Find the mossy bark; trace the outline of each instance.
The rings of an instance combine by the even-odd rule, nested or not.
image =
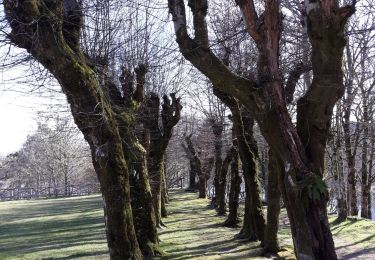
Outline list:
[[[134,211],[135,227],[140,247],[144,256],[149,257],[160,254],[158,246],[159,242],[157,231],[157,223],[155,217],[155,211],[153,203],[153,199],[149,179],[149,175],[147,165],[147,156],[146,151],[140,143],[133,130],[135,122],[135,110],[130,114],[124,112],[120,113],[117,117],[118,124],[122,126],[119,131],[123,144],[123,151],[130,171],[130,183],[131,189],[132,207]],[[125,110],[131,111],[130,106]]]
[[[131,201],[129,179],[129,172],[123,151],[122,142],[116,117],[117,112],[112,109],[109,99],[105,94],[96,74],[89,66],[86,59],[78,47],[80,25],[83,17],[81,12],[77,11],[74,15],[78,22],[75,27],[69,28],[63,22],[70,18],[64,16],[64,1],[22,1],[16,5],[11,1],[5,1],[4,6],[6,17],[12,29],[10,36],[13,43],[26,50],[47,69],[51,72],[61,85],[63,91],[67,97],[75,122],[90,146],[93,164],[99,180],[103,197],[107,239],[111,259],[144,259],[139,247],[133,220],[133,212],[131,206]],[[65,38],[68,30],[70,38]]]
[[[220,188],[221,170],[223,162],[222,157],[222,145],[223,147],[222,140],[223,128],[223,124],[220,122],[213,121],[212,124],[212,128],[214,136],[214,156],[215,160],[214,167],[214,194],[211,199],[211,205],[216,209],[219,205],[219,198]]]
[[[160,99],[158,95],[151,92],[145,104],[144,103],[142,118],[141,120],[149,135],[149,146],[147,156],[147,165],[150,177],[156,225],[159,227],[163,225],[162,220],[162,204],[163,206],[162,198],[164,166],[164,157],[169,141],[172,136],[173,127],[177,124],[180,118],[180,112],[182,108],[180,100],[175,97],[175,94],[171,94],[172,101],[165,95],[163,98],[162,110],[160,112]],[[162,130],[159,126],[159,119],[161,116]],[[164,205],[164,213],[166,213],[165,204]]]
[[[259,171],[258,161],[259,159],[257,145],[253,133],[253,129],[254,121],[246,111],[240,111],[240,118],[237,114],[234,118],[241,119],[242,123],[238,122],[239,126],[243,128],[239,130],[242,136],[238,137],[240,155],[244,174],[246,194],[246,197],[248,209],[245,202],[245,212],[243,228],[240,232],[240,236],[245,237],[252,241],[260,240],[262,243],[264,239],[265,221],[260,194]],[[247,184],[247,190],[246,187],[246,182]]]
[[[222,164],[219,178],[218,189],[216,193],[217,211],[218,215],[225,215],[227,210],[226,207],[226,197],[227,191],[226,193],[227,180],[228,170],[233,157],[236,152],[234,148],[232,147],[227,153],[227,154]]]
[[[182,145],[188,158],[189,158],[190,164],[190,177],[194,176],[194,184],[195,182],[195,176],[198,175],[199,179],[198,184],[199,198],[206,198],[206,175],[203,171],[201,161],[196,151],[192,141],[191,139],[191,135],[185,137],[186,147],[184,143]],[[196,190],[192,190],[190,191],[194,191]]]
[[[254,241],[260,240],[263,241],[264,236],[265,222],[260,195],[259,170],[258,163],[259,158],[257,145],[253,133],[254,121],[245,109],[241,109],[236,99],[232,96],[223,92],[218,89],[214,89],[214,94],[225,104],[229,107],[232,113],[231,119],[233,123],[233,129],[237,140],[236,143],[242,164],[243,173],[245,184],[245,190],[246,194],[245,201],[245,208],[243,224],[242,228],[238,236],[240,238],[245,238]]]
[[[267,194],[267,223],[265,231],[264,246],[264,253],[277,253],[280,249],[277,235],[279,226],[280,204],[281,193],[279,189],[279,183],[278,179],[281,174],[280,171],[284,170],[282,163],[273,155],[270,149],[269,154],[268,170],[267,179],[267,187],[268,185]]]
[[[165,157],[164,160],[162,172],[162,183],[161,200],[161,217],[165,218],[166,217],[168,216],[167,208],[168,200],[168,193],[166,179],[166,172],[165,161]]]
[[[239,169],[239,155],[237,150],[236,150],[233,155],[233,156],[231,164],[231,178],[230,183],[229,200],[228,204],[229,212],[228,216],[223,225],[227,227],[237,227],[239,222],[238,211],[239,202],[239,198],[241,182],[242,181],[240,176]]]

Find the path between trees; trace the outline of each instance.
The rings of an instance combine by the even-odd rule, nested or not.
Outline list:
[[[168,254],[160,259],[200,259],[204,260],[221,259],[271,259],[259,256],[262,250],[258,242],[249,242],[234,238],[239,233],[240,228],[231,229],[221,226],[226,218],[217,216],[215,211],[210,206],[208,200],[198,199],[196,194],[186,192],[179,190],[174,190],[170,192],[170,202],[168,205],[169,216],[163,220],[166,227],[160,231],[161,247]],[[333,226],[333,230],[336,248],[339,259],[375,259],[375,247],[366,239],[356,241],[348,239],[344,232],[337,232],[338,228],[342,231],[346,228]],[[281,246],[287,250],[282,252],[279,255],[286,258],[276,258],[278,259],[294,259],[292,253],[292,240],[290,235],[289,224],[285,211],[281,216],[279,237]],[[375,235],[371,228],[371,234]]]

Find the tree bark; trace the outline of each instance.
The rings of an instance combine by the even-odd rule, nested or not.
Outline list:
[[[267,183],[268,188],[267,191],[267,206],[268,204],[267,213],[267,223],[265,231],[264,248],[264,253],[277,253],[280,249],[277,235],[279,226],[280,204],[281,193],[279,187],[279,182],[278,178],[283,174],[279,172],[283,170],[282,162],[281,162],[273,155],[270,149],[269,154],[268,170]]]
[[[170,139],[172,136],[173,127],[177,124],[180,118],[180,114],[182,107],[180,103],[180,99],[175,98],[175,94],[171,94],[172,101],[165,95],[163,98],[162,110],[160,113],[160,100],[158,95],[152,92],[145,103],[141,120],[150,137],[149,147],[147,157],[147,165],[150,177],[153,199],[153,203],[155,214],[156,225],[159,227],[163,224],[161,219],[162,215],[162,181],[164,166],[164,155]],[[159,118],[161,115],[162,129],[159,126]]]
[[[221,170],[223,162],[222,157],[222,136],[224,128],[221,122],[212,121],[212,128],[214,136],[214,156],[215,160],[214,179],[214,195],[212,196],[211,205],[216,209],[219,205],[219,196],[220,190]]]
[[[185,137],[186,147],[183,143],[182,146],[186,153],[190,161],[190,177],[191,179],[193,175],[194,177],[194,186],[195,184],[195,176],[198,175],[199,179],[198,185],[199,197],[200,198],[206,198],[206,176],[202,169],[202,165],[197,153],[195,150],[193,143],[191,139],[191,135]],[[196,189],[192,190],[190,191],[196,191],[194,190]]]
[[[111,106],[110,97],[105,94],[105,87],[100,84],[97,73],[93,71],[88,61],[79,48],[79,39],[83,16],[79,3],[75,0],[75,9],[70,10],[63,4],[67,1],[44,1],[36,0],[18,2],[16,6],[13,1],[4,1],[4,9],[12,31],[9,36],[12,42],[19,47],[25,49],[47,69],[51,72],[58,81],[67,97],[75,122],[83,134],[90,146],[94,167],[98,176],[103,196],[107,239],[111,259],[139,259],[143,258],[138,242],[133,220],[133,212],[131,206],[131,201],[129,179],[129,169],[125,157],[122,140],[119,131],[118,117],[125,119],[130,126],[132,114],[115,109]]]
[[[337,107],[336,116],[336,135],[333,139],[333,151],[332,158],[333,156],[332,165],[333,175],[335,180],[337,192],[337,196],[336,200],[337,204],[337,212],[338,216],[337,221],[340,222],[347,220],[348,212],[347,204],[345,188],[346,187],[344,177],[344,171],[342,147],[341,124],[341,119],[340,121],[341,113],[341,103],[339,102]]]
[[[248,112],[240,109],[239,105],[235,98],[217,89],[214,89],[214,93],[220,100],[229,107],[232,113],[231,119],[233,123],[233,129],[236,135],[239,154],[242,164],[243,173],[245,184],[245,191],[246,195],[245,202],[245,211],[243,225],[238,237],[248,239],[251,241],[263,240],[264,236],[265,222],[260,195],[259,172],[258,162],[259,160],[257,144],[253,135],[254,120],[250,116]]]
[[[218,189],[216,194],[217,210],[218,215],[225,215],[226,213],[226,194],[227,178],[229,166],[232,160],[234,155],[236,152],[234,148],[232,147],[227,153],[227,154],[222,164],[219,178]]]
[[[166,217],[168,216],[167,207],[166,205],[168,204],[168,195],[166,179],[166,175],[165,158],[164,158],[162,174],[162,183],[161,200],[161,217],[165,218]]]
[[[362,158],[361,167],[361,192],[362,190],[361,199],[361,218],[370,218],[369,208],[371,212],[371,207],[369,207],[369,197],[371,192],[371,183],[369,180],[369,174],[367,166],[368,162],[368,144],[367,139],[369,136],[369,127],[366,123],[370,123],[369,113],[367,103],[368,101],[364,94],[362,99],[363,105],[363,120],[365,123],[363,125],[362,140],[362,149],[361,160]]]
[[[253,0],[241,0],[237,2],[242,12],[249,33],[257,45],[259,54],[257,79],[246,79],[230,71],[209,48],[207,24],[205,20],[208,5],[206,0],[189,1],[189,6],[193,14],[195,38],[189,36],[187,28],[185,8],[183,0],[168,0],[169,6],[175,26],[175,32],[181,53],[199,70],[211,80],[215,88],[233,96],[240,101],[257,121],[262,132],[272,150],[283,162],[287,173],[283,178],[282,187],[285,201],[291,222],[295,253],[298,259],[337,259],[326,210],[327,189],[323,180],[324,154],[334,105],[344,92],[342,81],[343,76],[341,68],[345,41],[344,29],[348,19],[354,12],[354,6],[339,7],[336,1],[326,0],[316,1],[306,0],[304,12],[308,35],[312,46],[312,60],[314,79],[308,90],[298,102],[297,127],[295,127],[287,110],[285,94],[279,67],[279,42],[281,30],[280,2],[275,0],[266,1],[263,15],[258,16]],[[302,193],[304,200],[299,199]]]
[[[227,227],[231,227],[233,228],[238,226],[239,220],[238,213],[239,201],[239,197],[241,186],[241,179],[239,171],[239,156],[238,151],[237,149],[234,153],[231,164],[231,178],[230,183],[229,200],[228,205],[229,209],[229,213],[228,216],[223,225]],[[234,141],[234,146],[236,146],[235,142]]]

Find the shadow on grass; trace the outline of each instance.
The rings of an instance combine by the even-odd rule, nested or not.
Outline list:
[[[78,253],[74,254],[64,257],[59,257],[55,258],[55,257],[42,258],[42,260],[58,260],[71,259],[83,257],[95,256],[102,255],[108,253],[107,251],[96,251],[94,252],[82,253]]]
[[[109,252],[102,249],[106,247],[101,196],[94,196],[92,197],[81,197],[48,200],[26,201],[18,201],[14,203],[0,204],[0,258],[7,258],[20,257],[27,255],[34,259],[40,259],[46,256],[52,251],[59,253],[52,259],[65,259],[65,254],[68,260],[68,255],[81,254],[105,254]],[[55,258],[60,256],[64,258]]]
[[[162,242],[161,246],[167,252],[166,256],[161,257],[161,259],[234,259],[247,259],[261,255],[261,249],[258,243],[251,243],[246,240],[241,240],[234,237],[240,232],[239,228],[227,228],[222,226],[226,218],[222,216],[217,216],[216,212],[210,205],[210,201],[206,199],[198,199],[196,194],[173,191],[171,194],[171,199],[168,206],[170,215],[164,221],[168,228],[162,231],[160,237]]]

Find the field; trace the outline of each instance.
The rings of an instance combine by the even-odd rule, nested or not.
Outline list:
[[[57,199],[22,201],[0,202],[0,259],[69,259],[82,257],[85,259],[109,259],[108,254],[108,249],[106,243],[101,202],[101,196],[92,196],[63,198]]]
[[[108,259],[108,249],[106,245],[101,199],[99,195],[90,196],[41,200],[0,202],[0,259]],[[222,227],[223,217],[216,216],[215,211],[208,206],[208,200],[196,199],[196,194],[179,191],[171,191],[171,200],[168,208],[171,215],[163,220],[167,227],[160,230],[161,247],[167,254],[160,259],[266,259],[257,255],[262,251],[258,243],[251,243],[234,238],[240,229],[231,229]],[[350,219],[345,222],[338,224],[334,222],[335,218],[331,216],[332,230],[335,237],[336,248],[340,259],[375,259],[375,223],[367,220]],[[290,233],[287,219],[284,212],[281,217],[280,240],[286,251],[281,252],[280,256],[292,258]]]

